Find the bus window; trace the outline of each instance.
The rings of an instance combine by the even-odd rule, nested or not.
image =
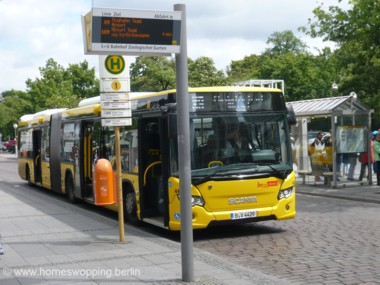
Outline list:
[[[131,172],[133,172],[137,173],[138,171],[139,162],[138,161],[138,133],[137,129],[136,129],[129,131],[128,135],[129,137],[129,155],[130,153],[129,162],[129,168]]]
[[[46,127],[42,129],[42,145],[41,150],[42,160],[47,161],[49,161],[50,157],[50,152],[49,154],[50,148],[50,142],[49,131],[50,133],[49,127]]]
[[[19,156],[22,158],[31,158],[32,156],[32,131],[31,129],[26,131],[21,131],[19,135],[19,147],[20,151],[19,152]]]
[[[75,153],[76,149],[76,143],[75,143],[79,138],[76,133],[75,128],[75,124],[73,123],[69,123],[64,125],[62,132],[62,149],[61,153],[62,157],[61,156],[62,161],[67,162],[74,162]]]
[[[138,154],[137,149],[138,151],[137,144],[137,130],[135,130],[125,127],[124,126],[121,130],[120,135],[121,161],[122,169],[124,172],[137,172],[137,165],[138,161],[137,156]]]

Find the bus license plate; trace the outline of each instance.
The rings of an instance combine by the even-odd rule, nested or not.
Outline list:
[[[250,211],[239,211],[231,213],[231,219],[233,220],[238,219],[242,219],[253,218],[257,216],[257,211],[253,210],[248,210]]]

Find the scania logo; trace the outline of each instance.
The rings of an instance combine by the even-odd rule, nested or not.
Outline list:
[[[234,198],[230,198],[228,201],[228,203],[229,205],[240,204],[252,203],[257,202],[257,200],[255,196],[248,196],[250,197]]]

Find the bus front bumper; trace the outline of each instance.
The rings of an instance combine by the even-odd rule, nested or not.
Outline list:
[[[295,194],[290,197],[279,201],[278,204],[273,207],[267,207],[228,211],[208,212],[204,207],[196,206],[192,207],[192,219],[193,229],[200,229],[208,227],[211,224],[216,224],[246,222],[250,222],[266,220],[282,220],[294,218],[296,214],[295,201]],[[170,204],[170,219],[169,226],[170,230],[180,230],[180,210],[179,205]]]

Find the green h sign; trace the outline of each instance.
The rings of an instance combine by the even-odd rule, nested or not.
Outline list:
[[[118,55],[109,55],[111,56],[107,56],[105,60],[105,67],[108,72],[112,74],[119,74],[123,72],[125,68],[125,61],[123,57]]]

